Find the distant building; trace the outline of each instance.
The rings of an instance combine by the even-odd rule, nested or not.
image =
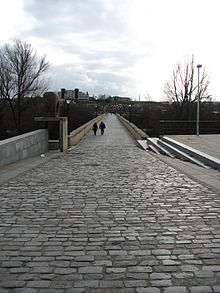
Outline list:
[[[84,92],[79,91],[78,94],[78,100],[81,101],[89,101],[89,95],[87,91],[86,93]]]
[[[133,100],[129,97],[114,96],[100,95],[99,96],[98,100],[103,100],[108,101],[106,100],[113,102],[130,102]]]
[[[60,98],[65,100],[80,101],[89,101],[89,94],[87,91],[86,93],[81,91],[79,91],[79,89],[75,88],[77,89],[71,90],[61,89],[61,90],[58,94]]]
[[[98,98],[98,100],[105,100],[109,98],[111,98],[111,96],[103,94],[100,94]]]
[[[126,97],[114,96],[113,99],[118,102],[130,102],[132,99],[130,97]]]

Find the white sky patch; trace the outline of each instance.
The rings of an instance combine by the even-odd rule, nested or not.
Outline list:
[[[1,14],[0,21],[0,26],[1,30],[0,37],[0,41],[1,43],[8,42],[11,35],[12,37],[16,32],[17,25],[20,23],[20,18],[22,14],[22,1],[7,1],[1,0],[0,3]]]
[[[31,31],[34,26],[37,25],[37,20],[33,17],[30,14],[29,16],[24,14],[23,7],[23,1],[21,0],[0,0],[0,7],[1,11],[0,22],[0,44],[11,41],[13,39],[19,38],[20,36],[20,32],[25,31]]]

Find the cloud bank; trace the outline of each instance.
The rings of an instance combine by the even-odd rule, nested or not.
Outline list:
[[[50,90],[60,90],[60,88],[73,89],[77,87],[92,94],[105,94],[131,96],[136,99],[139,95],[150,94],[154,100],[160,100],[164,97],[162,89],[166,80],[170,78],[171,72],[176,63],[186,56],[194,54],[199,63],[204,62],[207,66],[208,72],[212,72],[211,76],[211,83],[214,91],[213,95],[220,96],[220,90],[217,85],[217,77],[218,67],[216,63],[220,45],[214,36],[220,22],[217,14],[218,0],[209,1],[205,0],[166,0],[66,0],[8,0],[7,2],[0,0],[4,17],[0,20],[1,30],[0,44],[18,38],[30,42],[39,54],[47,54],[47,60],[52,64],[49,74],[51,82]],[[2,27],[2,23],[7,23],[7,34]]]

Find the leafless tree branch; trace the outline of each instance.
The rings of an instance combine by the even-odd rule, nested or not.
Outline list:
[[[37,52],[31,47],[31,44],[28,44],[19,40],[15,40],[14,45],[7,44],[3,46],[0,50],[0,91],[1,97],[7,100],[10,104],[14,119],[18,132],[20,131],[21,115],[21,107],[23,99],[28,96],[34,96],[38,95],[42,93],[46,90],[46,83],[43,75],[49,69],[49,64],[46,60],[46,56],[40,57],[37,56]],[[17,108],[17,115],[15,115],[15,108]]]
[[[176,116],[181,118],[189,116],[193,103],[195,103],[197,95],[198,87],[198,80],[195,76],[195,67],[194,56],[192,56],[183,66],[179,63],[177,64],[172,73],[171,80],[166,82],[164,88],[164,92],[166,95],[169,102],[173,104],[176,110]],[[200,94],[200,98],[201,102],[206,101],[211,101],[211,96],[208,92],[209,88],[209,84],[208,75],[203,67],[201,77],[199,83]]]

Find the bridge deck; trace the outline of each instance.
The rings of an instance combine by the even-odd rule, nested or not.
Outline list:
[[[53,159],[1,185],[0,197],[0,292],[145,292],[220,292],[220,269],[219,194],[195,181],[150,154],[139,149],[133,140],[114,115],[109,115],[105,121],[107,127],[105,134],[95,136],[91,133],[75,147],[66,154]]]

